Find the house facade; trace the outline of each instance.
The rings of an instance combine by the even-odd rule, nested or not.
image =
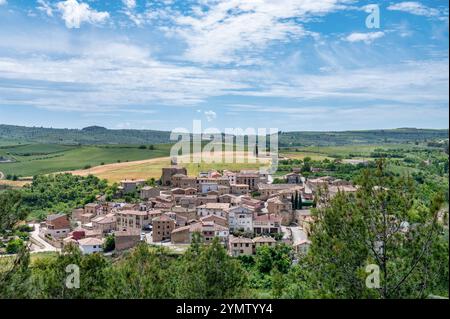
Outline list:
[[[250,208],[243,206],[236,206],[238,207],[233,207],[228,210],[228,222],[230,231],[239,231],[239,230],[247,232],[253,232],[253,212]]]
[[[149,224],[150,220],[148,212],[144,211],[136,210],[123,210],[121,211],[117,211],[116,216],[116,222],[117,226],[116,227],[117,230],[141,230]]]
[[[161,216],[154,218],[152,222],[153,226],[152,236],[153,242],[159,242],[172,239],[171,238],[171,232],[175,229],[176,221],[166,215],[161,215]]]

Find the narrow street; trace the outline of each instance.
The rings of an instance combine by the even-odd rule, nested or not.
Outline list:
[[[293,243],[294,245],[297,244],[303,240],[305,240],[307,239],[307,235],[306,234],[300,227],[296,226],[294,227],[289,227],[291,230]]]
[[[284,234],[284,238],[288,238],[292,240],[293,245],[297,244],[303,240],[304,240],[308,239],[306,234],[300,227],[296,226],[282,226],[282,230]]]
[[[31,227],[35,226],[34,227],[34,231],[30,232],[30,239],[34,239],[32,240],[34,241],[33,246],[37,248],[32,250],[32,253],[45,252],[58,252],[61,250],[51,245],[41,238],[39,236],[40,225],[38,224],[30,224]]]

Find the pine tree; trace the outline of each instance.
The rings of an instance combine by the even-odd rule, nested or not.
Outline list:
[[[293,209],[296,210],[298,209],[298,199],[299,195],[297,190],[295,194],[294,206]]]
[[[303,207],[302,197],[301,194],[298,198],[298,209],[300,209],[300,211]]]

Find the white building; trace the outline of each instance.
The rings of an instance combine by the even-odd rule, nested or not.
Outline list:
[[[225,170],[224,169],[223,176],[228,178],[230,185],[235,185],[236,183],[236,173],[231,171]]]
[[[253,211],[247,207],[243,206],[239,206],[228,209],[228,219],[229,227],[231,231],[239,230],[243,230],[247,232],[253,232]]]
[[[197,207],[197,213],[198,217],[205,217],[210,215],[214,215],[222,217],[227,218],[227,212],[230,207],[230,203],[207,203],[205,204]]]
[[[207,182],[205,183],[201,183],[200,185],[201,189],[201,193],[207,193],[211,191],[218,191],[218,183],[214,182]]]
[[[101,239],[95,238],[84,238],[77,241],[80,249],[83,254],[90,254],[103,251],[103,242]]]

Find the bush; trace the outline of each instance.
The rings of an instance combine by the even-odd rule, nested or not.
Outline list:
[[[10,254],[14,254],[16,253],[22,248],[24,244],[23,240],[19,239],[13,239],[7,243],[6,250],[7,253]]]
[[[25,224],[18,226],[16,229],[17,231],[22,232],[29,232],[33,231],[33,227],[30,226],[26,224]]]
[[[104,242],[103,248],[104,252],[109,252],[114,250],[115,248],[115,238],[113,234],[112,235],[108,235],[105,239],[105,244]]]

